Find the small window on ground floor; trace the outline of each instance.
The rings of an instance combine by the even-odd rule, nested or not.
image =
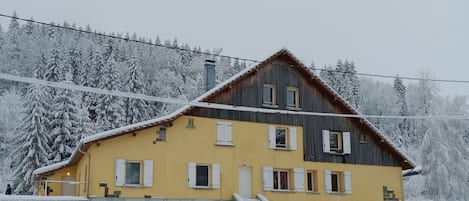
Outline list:
[[[139,162],[131,162],[127,161],[126,164],[126,171],[125,184],[136,185],[140,185],[141,175],[140,177],[141,167],[141,163]]]
[[[207,165],[197,165],[196,168],[196,186],[207,187],[209,186],[209,166]]]
[[[188,177],[187,179],[188,183],[188,187],[193,188],[210,188],[215,189],[220,188],[220,164],[209,164],[195,163],[191,162],[189,163],[188,164]]]
[[[289,190],[289,184],[290,180],[289,176],[289,172],[288,170],[280,169],[274,169],[273,172],[273,189],[276,190]]]
[[[144,186],[151,187],[153,183],[153,160],[145,160],[141,161],[137,160],[132,160],[116,159],[115,174],[115,186]],[[85,171],[85,179],[87,174]]]
[[[347,171],[344,172],[340,171],[334,171],[326,170],[324,174],[325,174],[325,191],[329,193],[344,193],[351,194],[352,187],[351,184],[351,173]]]
[[[310,192],[318,192],[317,177],[317,171],[315,170],[308,170],[307,173],[307,191]]]

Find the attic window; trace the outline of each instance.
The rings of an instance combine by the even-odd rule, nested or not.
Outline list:
[[[274,85],[270,84],[264,84],[263,87],[263,98],[262,103],[264,107],[276,107],[276,89]]]
[[[287,87],[286,95],[287,103],[287,107],[292,109],[299,108],[299,89],[296,87]]]
[[[360,133],[359,139],[360,137],[360,143],[367,143],[367,139],[365,134],[364,133]]]
[[[185,127],[190,128],[195,128],[194,123],[194,119],[192,118],[188,118],[187,126]]]

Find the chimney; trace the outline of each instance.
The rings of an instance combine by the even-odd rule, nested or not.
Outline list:
[[[215,80],[216,76],[215,71],[215,62],[216,61],[207,59],[205,62],[204,66],[205,68],[205,91],[209,91],[210,89],[214,88],[216,84]]]

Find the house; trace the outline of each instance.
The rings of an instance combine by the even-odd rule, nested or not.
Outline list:
[[[309,115],[303,112],[358,114],[350,105],[287,50],[282,49],[259,64],[244,70],[233,77],[203,94],[196,101],[252,108],[243,111],[185,106],[167,116],[92,135],[82,140],[70,158],[66,161],[40,168],[34,171],[37,187],[42,195],[48,189],[48,195],[71,195],[93,197],[152,198],[158,200],[244,200],[255,199],[263,201],[328,200],[353,201],[404,200],[402,170],[412,169],[416,166],[366,119]],[[213,70],[213,64],[207,62],[206,69]],[[262,109],[280,112],[263,112]],[[214,75],[211,70],[207,75]]]

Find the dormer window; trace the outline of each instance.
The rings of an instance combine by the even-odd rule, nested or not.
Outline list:
[[[292,109],[299,109],[299,89],[296,87],[287,87],[286,96],[286,104],[287,108]]]
[[[264,107],[277,107],[276,104],[276,89],[274,85],[270,84],[264,84],[263,89],[263,98],[262,103]]]

